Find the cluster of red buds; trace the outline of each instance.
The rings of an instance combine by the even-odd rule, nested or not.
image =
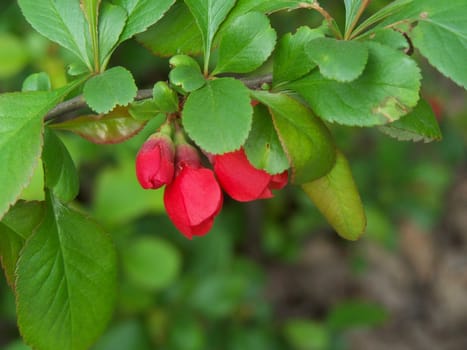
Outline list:
[[[271,190],[283,188],[287,184],[288,178],[288,171],[275,175],[271,175],[264,171],[256,168],[249,162],[243,149],[228,153],[207,157],[212,165],[212,170],[202,164],[199,150],[188,143],[181,128],[177,127],[173,139],[171,123],[165,123],[159,131],[149,137],[138,152],[136,159],[136,175],[141,186],[146,189],[157,189],[165,185],[164,203],[168,216],[179,231],[189,238],[206,234],[211,229],[215,218],[222,208],[223,200],[222,188],[232,199],[243,202],[274,197]]]

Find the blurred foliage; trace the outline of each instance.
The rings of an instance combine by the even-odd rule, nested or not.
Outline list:
[[[298,261],[305,242],[329,229],[324,220],[302,192],[290,186],[273,200],[241,205],[228,200],[213,229],[206,237],[188,241],[177,232],[164,214],[161,191],[142,191],[134,175],[134,157],[143,140],[156,129],[160,120],[152,120],[140,134],[128,141],[117,145],[95,145],[65,132],[62,137],[80,171],[82,182],[79,199],[76,205],[98,219],[112,234],[120,255],[120,280],[119,301],[114,321],[92,350],[156,349],[167,350],[249,349],[262,350],[288,349],[307,350],[346,349],[345,331],[358,327],[377,327],[390,317],[381,307],[368,301],[344,300],[320,316],[312,315],[307,318],[278,318],[273,304],[265,297],[271,263],[289,265]],[[467,116],[465,92],[457,89],[422,62],[427,83],[425,97],[439,105],[442,112],[439,117],[444,137],[442,143],[418,144],[398,142],[372,130],[331,126],[336,140],[349,159],[367,211],[368,229],[363,239],[375,242],[390,250],[398,250],[398,222],[409,219],[430,231],[437,226],[444,212],[444,199],[456,176],[456,171],[466,165]],[[37,34],[27,25],[14,1],[4,0],[0,3],[0,92],[20,90],[24,79],[31,73],[47,72],[53,87],[63,85],[66,79],[65,53]],[[168,65],[166,60],[153,57],[133,40],[120,47],[111,63],[125,65],[135,76],[140,87],[149,86],[157,80],[166,79]],[[9,350],[29,349],[19,339],[16,327],[13,295],[2,278],[0,282],[0,347]],[[273,15],[273,22],[280,34],[295,30],[299,25],[316,22],[320,18],[303,11]],[[41,168],[23,194],[24,199],[43,199]],[[343,4],[333,1],[322,1],[335,14],[340,25],[344,21]],[[389,1],[371,1],[370,13]],[[366,264],[355,250],[354,264],[360,266]],[[342,247],[350,244],[340,240]]]

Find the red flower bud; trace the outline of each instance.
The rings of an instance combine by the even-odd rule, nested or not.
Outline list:
[[[201,164],[199,155],[197,150],[192,146],[186,143],[181,144],[177,145],[176,156],[176,174],[181,171],[181,169],[187,166],[194,168],[200,168]]]
[[[214,159],[214,171],[223,189],[235,200],[244,202],[253,200],[274,197],[270,189],[281,189],[287,184],[288,176],[287,170],[280,174],[275,175],[271,175],[264,171],[253,167],[247,158],[243,149],[221,155],[216,155]]]
[[[206,234],[211,228],[214,222],[214,218],[221,210],[223,201],[222,192],[213,172],[209,169],[201,167],[198,153],[195,148],[187,144],[181,144],[177,146],[177,153],[176,176],[173,182],[166,187],[164,195],[164,202],[167,213],[169,217],[174,224],[187,238],[191,239],[193,235],[198,236]]]
[[[172,182],[174,174],[174,146],[170,137],[162,132],[151,135],[138,152],[136,159],[136,174],[139,182],[144,189],[157,189],[164,185]]]

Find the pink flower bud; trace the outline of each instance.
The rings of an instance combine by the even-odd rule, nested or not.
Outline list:
[[[136,158],[136,174],[139,182],[144,189],[156,189],[172,182],[174,175],[174,145],[172,139],[166,133],[158,132],[149,137],[147,141],[143,145],[139,151]]]
[[[247,158],[243,149],[239,150],[221,155],[216,155],[214,159],[214,171],[223,189],[235,200],[244,202],[259,199],[269,198],[273,197],[271,189],[281,189],[287,184],[288,178],[288,171],[275,175],[271,175],[264,171],[253,167]]]
[[[196,149],[188,144],[183,143],[177,145],[176,156],[176,176],[174,181],[166,187],[164,195],[164,202],[167,214],[178,230],[182,232],[187,238],[191,239],[193,235],[198,236],[206,234],[211,228],[214,222],[214,218],[221,211],[223,200],[222,192],[213,172],[209,169],[201,167],[199,156]]]

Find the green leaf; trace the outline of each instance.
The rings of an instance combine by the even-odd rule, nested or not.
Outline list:
[[[251,12],[235,19],[223,33],[219,48],[219,55],[217,65],[213,73],[216,74],[228,72],[233,73],[247,73],[254,70],[263,64],[273,51],[276,40],[276,34],[274,30],[270,25],[268,17],[258,12]]]
[[[63,130],[67,130],[77,134],[91,142],[98,144],[113,144],[125,141],[137,134],[145,126],[145,120],[137,120],[132,118],[127,108],[118,107],[108,114],[96,115],[87,115],[63,122],[51,125],[52,128]]]
[[[421,11],[418,18],[418,24],[410,34],[414,45],[429,62],[443,74],[453,80],[454,82],[467,89],[467,70],[465,69],[467,54],[467,22],[465,18],[467,11],[467,3],[463,0],[450,1],[446,3],[441,3],[438,1],[428,0],[426,1],[414,1],[414,3]]]
[[[144,31],[150,26],[160,20],[166,11],[168,11],[171,6],[176,0],[156,0],[158,1],[150,0],[114,0],[113,3],[122,7],[126,10],[128,19],[127,21],[119,42],[122,42],[130,38],[134,35]]]
[[[244,147],[247,156],[250,162],[257,168],[262,169],[271,174],[279,174],[286,170],[290,167],[288,159],[283,149],[272,121],[272,117],[266,107],[262,105],[258,105],[254,109],[252,128]]]
[[[231,25],[231,23],[241,16],[250,12],[259,12],[265,14],[270,14],[282,10],[287,10],[289,11],[302,8],[304,3],[305,4],[311,3],[315,0],[237,0],[235,5],[229,13],[227,17],[224,22],[223,22],[217,35],[218,36],[222,36],[223,32],[228,29]],[[217,36],[216,40],[217,43]]]
[[[389,28],[387,29],[377,29],[370,34],[369,39],[371,40],[390,47],[396,50],[406,52],[410,47],[408,40],[404,36],[401,32]]]
[[[335,147],[329,131],[321,120],[315,116],[311,111],[302,104],[289,96],[284,94],[273,94],[261,91],[252,91],[252,96],[264,104],[268,106],[276,129],[292,168],[292,181],[298,184],[308,182],[323,176],[331,170],[334,164],[336,155]]]
[[[99,9],[101,0],[80,0],[81,9],[84,13],[86,19],[88,23],[88,27],[91,39],[92,48],[94,61],[92,62],[95,64],[94,69],[98,71],[99,67],[95,65],[97,64],[99,57],[99,50],[98,27]]]
[[[308,43],[314,39],[324,36],[323,28],[310,29],[307,25],[302,27],[298,28],[295,34],[288,33],[282,37],[277,46],[275,53],[273,65],[273,85],[277,85],[283,82],[292,81],[301,77],[308,73],[316,66],[314,62],[306,58],[306,53],[305,48]]]
[[[281,10],[289,10],[301,8],[303,4],[312,3],[315,1],[313,0],[238,0],[235,6],[229,15],[229,19],[238,17],[245,13],[250,12],[256,11],[268,14]]]
[[[23,92],[32,91],[50,91],[51,89],[51,82],[48,74],[44,72],[39,72],[41,73],[35,73],[28,76],[24,81],[22,86],[22,90]]]
[[[89,29],[84,15],[77,0],[63,0],[59,1],[53,0],[19,0],[18,2],[23,14],[34,29],[51,40],[71,51],[92,71],[92,54],[90,51],[91,41]]]
[[[154,85],[153,90],[153,100],[156,106],[157,110],[163,113],[173,113],[179,110],[179,101],[178,96],[175,91],[170,88],[167,83],[163,81],[159,81]]]
[[[39,202],[26,202],[20,201],[13,206],[0,223],[0,260],[8,283],[13,290],[15,287],[15,273],[17,261],[19,257],[20,252],[24,245],[25,241],[32,233],[42,220],[44,209],[43,203]]]
[[[332,336],[324,325],[309,320],[293,319],[287,321],[284,328],[286,338],[292,347],[293,349],[302,350],[327,350],[331,348]]]
[[[356,36],[371,26],[372,26],[388,17],[397,13],[402,14],[403,18],[407,18],[406,13],[408,5],[415,0],[395,0],[390,3],[386,6],[371,16],[359,25],[352,33],[352,37]]]
[[[172,284],[179,274],[181,267],[181,257],[179,251],[169,243],[161,239],[150,237],[142,237],[130,242],[123,253],[122,258],[122,262],[123,268],[130,282],[140,288],[152,291],[156,291],[166,288]]]
[[[137,93],[137,88],[130,72],[122,67],[114,67],[101,74],[93,77],[85,83],[83,91],[84,97],[87,103],[92,109],[98,113],[106,113],[113,109],[116,105],[124,106],[128,104],[133,100]]]
[[[418,105],[408,114],[402,117],[398,120],[392,123],[380,127],[379,130],[388,135],[402,141],[420,141],[422,140],[426,142],[437,141],[441,140],[442,134],[435,116],[429,104],[425,100],[420,100]]]
[[[65,203],[71,201],[78,195],[79,189],[79,180],[76,168],[71,157],[62,141],[60,139],[54,132],[46,127],[44,135],[44,146],[42,156],[44,166],[45,180],[46,187],[52,190],[55,196]]]
[[[326,325],[334,331],[341,331],[359,327],[370,327],[381,326],[388,320],[389,316],[384,307],[366,302],[360,301],[348,301],[335,305],[326,317]]]
[[[128,112],[132,118],[138,121],[146,121],[159,116],[160,115],[164,116],[159,113],[159,106],[157,106],[154,100],[150,99],[140,101],[136,101],[130,104],[128,108]]]
[[[413,0],[399,12],[392,14],[383,22],[378,26],[384,26],[411,22],[417,24],[408,34],[411,38],[414,45],[429,62],[443,74],[448,77],[461,86],[467,89],[467,72],[464,68],[467,48],[467,23],[464,15],[467,10],[467,3],[463,0],[455,0],[447,2],[442,2],[435,0]]]
[[[191,66],[180,66],[172,69],[169,74],[169,80],[172,85],[181,89],[181,92],[185,93],[194,91],[202,87],[206,84],[204,77],[201,72],[199,66],[195,67]]]
[[[9,171],[0,171],[0,182],[2,186],[2,192],[0,198],[0,219],[4,215],[10,205],[14,203],[24,188],[29,182],[34,170],[37,165],[42,146],[43,118],[48,111],[52,109],[69,90],[65,88],[57,91],[43,92],[10,93],[0,95],[0,165]]]
[[[122,225],[138,217],[148,213],[153,213],[160,214],[165,211],[163,201],[163,190],[150,191],[142,189],[136,179],[134,153],[132,156],[121,160],[116,167],[104,169],[100,173],[96,183],[93,207],[96,217],[101,221],[109,225]],[[129,198],[131,198],[131,205],[129,205]]]
[[[170,82],[180,93],[184,94],[198,89],[205,85],[205,80],[200,67],[197,61],[191,57],[186,55],[176,55],[170,59],[169,63],[172,68],[169,74],[169,78]]]
[[[146,31],[138,35],[137,38],[144,46],[157,55],[165,57],[172,56],[178,54],[198,54],[203,52],[203,43],[200,31],[191,13],[186,5],[182,2],[176,2],[160,21]]]
[[[8,78],[13,76],[20,72],[26,65],[29,59],[26,45],[20,40],[14,36],[8,33],[0,33],[0,79]]]
[[[105,328],[111,317],[114,305],[116,286],[116,253],[109,236],[102,231],[100,227],[80,214],[64,206],[54,198],[48,198],[45,218],[35,232],[27,241],[18,260],[16,287],[18,323],[22,335],[26,342],[37,349],[60,350],[88,349]]]
[[[122,7],[114,5],[110,3],[104,2],[101,8],[99,19],[99,61],[101,67],[105,67],[111,55],[116,48],[126,23],[127,19],[127,13]]]
[[[205,65],[204,71],[206,72],[208,67],[211,50],[212,42],[217,31],[229,12],[235,4],[235,0],[185,0],[185,2],[193,16],[197,25],[200,30],[203,42],[204,49]]]
[[[358,20],[360,15],[361,15],[360,11],[363,1],[364,0],[344,0],[345,10],[346,15],[345,26],[345,31],[346,37],[347,37],[349,33],[355,26],[355,24]]]
[[[185,130],[193,141],[205,151],[215,154],[220,154],[233,151],[239,149],[244,143],[251,128],[253,110],[250,102],[249,91],[240,81],[230,78],[221,78],[212,81],[208,81],[204,87],[191,93],[188,97],[184,106],[182,120]]]
[[[316,63],[319,67],[321,75],[326,78],[336,80],[342,82],[348,82],[357,79],[362,73],[368,60],[368,50],[365,44],[355,41],[346,41],[323,37],[310,41],[306,47],[306,52],[309,58]]]
[[[315,113],[325,120],[345,125],[370,126],[385,124],[396,120],[407,113],[416,105],[419,98],[419,93],[421,76],[419,68],[411,58],[400,52],[374,42],[368,42],[369,56],[367,65],[362,75],[357,79],[347,84],[324,78],[319,72],[313,72],[308,76],[286,85],[285,88],[297,91],[308,102]]]
[[[342,153],[337,152],[337,158],[334,166],[328,174],[314,181],[302,185],[303,189],[338,234],[342,237],[349,240],[356,240],[364,233],[366,226],[366,219],[364,209],[359,194],[352,176],[350,167],[346,159]]]

